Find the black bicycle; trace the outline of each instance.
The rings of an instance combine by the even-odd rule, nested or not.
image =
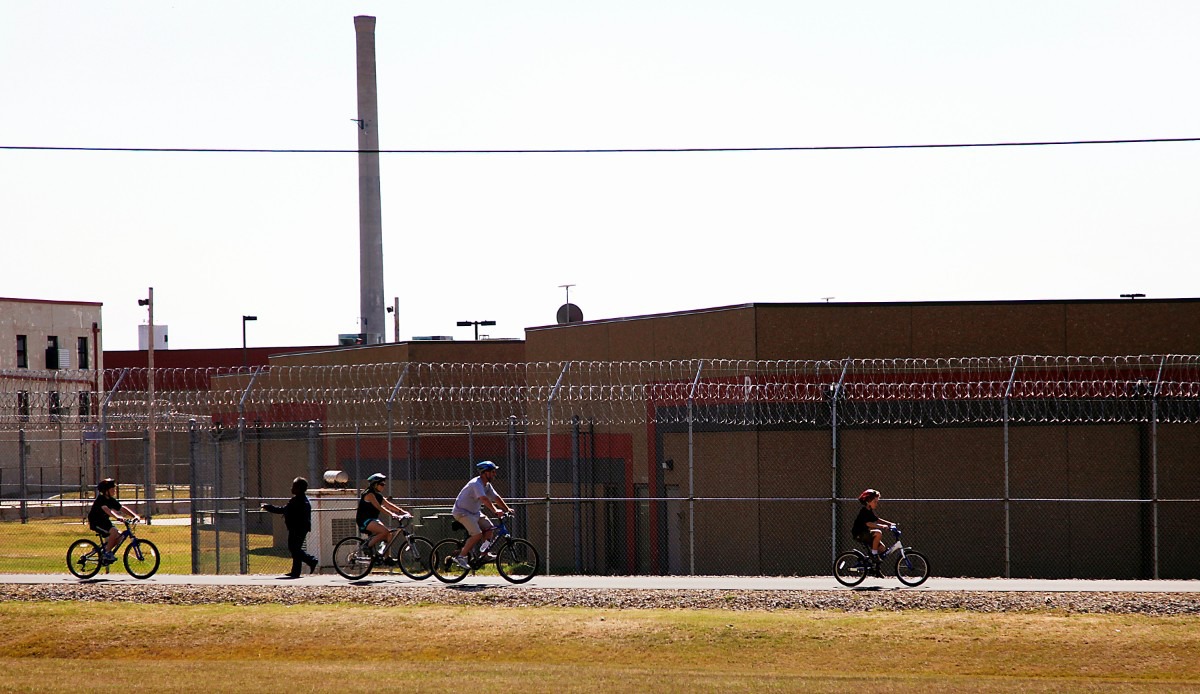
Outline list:
[[[118,543],[113,549],[111,557],[106,558],[102,549],[107,542],[108,536],[107,532],[97,532],[99,543],[89,539],[78,539],[70,545],[66,558],[68,569],[72,574],[81,579],[87,579],[95,576],[103,567],[108,573],[110,565],[116,561],[116,554],[127,538],[131,540],[124,552],[123,561],[125,568],[130,575],[139,579],[149,578],[158,570],[160,563],[159,549],[149,540],[138,538],[134,534],[132,526],[139,521],[120,519],[125,525],[125,530],[120,533]]]
[[[882,554],[873,556],[855,548],[839,554],[834,563],[834,577],[841,584],[850,587],[856,586],[861,583],[869,576],[884,577],[885,565],[889,571],[892,567],[887,558],[895,554],[894,573],[902,584],[913,588],[921,584],[929,577],[929,567],[927,559],[923,554],[903,545],[901,541],[902,533],[898,526],[894,525],[890,528],[896,541]]]
[[[367,547],[368,536],[364,533],[342,539],[334,548],[333,563],[335,570],[342,576],[350,580],[360,580],[378,566],[387,568],[398,567],[404,575],[414,580],[426,580],[433,572],[429,562],[434,547],[430,540],[412,533],[403,524],[413,517],[409,513],[399,518],[400,524],[390,529],[388,537],[372,548]]]
[[[434,547],[431,559],[434,575],[444,583],[455,583],[463,580],[468,573],[474,572],[493,563],[500,576],[515,584],[525,583],[533,578],[539,567],[539,555],[532,543],[524,539],[515,537],[509,532],[507,523],[513,517],[509,514],[501,517],[495,526],[492,544],[482,551],[479,542],[466,557],[469,568],[462,566],[455,561],[465,543],[465,529],[457,520],[452,523],[452,529],[464,531],[464,539],[448,538],[441,541]]]

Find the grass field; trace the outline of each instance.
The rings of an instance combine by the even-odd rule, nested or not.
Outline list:
[[[50,519],[32,519],[25,523],[10,521],[0,523],[0,573],[67,573],[65,558],[68,546],[77,539],[96,537],[79,518],[54,518]],[[189,526],[155,524],[136,526],[135,532],[139,537],[151,540],[159,549],[162,556],[160,573],[191,573],[191,535]],[[290,568],[291,562],[286,549],[274,548],[271,535],[250,533],[248,537],[250,573],[282,573]],[[223,573],[236,572],[239,565],[236,532],[224,532],[221,553]],[[202,547],[205,562],[213,563],[215,551],[212,547]],[[168,521],[172,516],[154,516],[155,521]],[[204,537],[211,538],[212,532],[205,532]]]
[[[104,660],[103,688],[174,692],[398,690],[404,692],[487,688],[498,691],[699,691],[703,692],[828,691],[837,688],[934,692],[1093,691],[1200,691],[1200,618],[1045,613],[887,612],[853,613],[810,611],[634,610],[456,607],[371,607],[354,604],[250,607],[229,604],[186,606],[67,602],[44,603],[0,602],[0,691],[87,691],[102,688],[96,668]]]

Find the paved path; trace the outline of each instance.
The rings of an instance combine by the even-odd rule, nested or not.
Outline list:
[[[521,587],[567,589],[727,590],[849,590],[828,577],[666,576],[540,576]],[[1049,592],[1089,592],[1200,593],[1200,580],[1067,580],[946,578],[932,577],[918,588],[905,588],[895,579],[867,579],[858,589],[898,589],[922,591]],[[446,586],[433,578],[416,583],[400,574],[375,573],[360,581],[350,582],[334,573],[306,575],[296,580],[270,575],[219,575],[158,574],[142,582],[133,578],[119,568],[108,574],[99,573],[91,582],[172,585],[226,586],[284,585],[307,586],[409,586],[415,588],[439,589]],[[0,584],[79,584],[79,580],[68,574],[0,574]],[[509,585],[499,577],[469,577],[457,586]]]

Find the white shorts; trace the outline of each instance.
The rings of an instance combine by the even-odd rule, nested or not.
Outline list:
[[[475,516],[463,514],[454,514],[454,518],[467,529],[468,533],[472,536],[493,528],[494,524],[486,515],[482,514]]]

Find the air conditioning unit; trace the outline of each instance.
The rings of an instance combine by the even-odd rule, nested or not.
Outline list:
[[[307,551],[317,556],[322,567],[332,568],[333,549],[342,538],[359,535],[355,525],[358,497],[355,490],[337,489],[309,489],[308,494],[312,508],[312,528],[307,539]]]

